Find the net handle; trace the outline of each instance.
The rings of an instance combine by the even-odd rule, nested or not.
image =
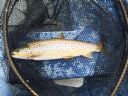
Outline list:
[[[8,43],[7,37],[8,31],[8,25],[9,15],[9,11],[10,13],[13,8],[13,6],[16,2],[16,0],[6,0],[3,12],[2,25],[3,34],[4,36],[3,35],[4,41],[4,45],[6,54],[8,58],[9,62],[10,65],[15,74],[25,87],[31,92],[33,96],[39,96],[25,81],[17,70],[18,69],[14,66],[16,65],[14,64],[10,54]]]

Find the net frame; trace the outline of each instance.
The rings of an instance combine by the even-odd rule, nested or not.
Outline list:
[[[13,10],[13,6],[15,5],[16,1],[17,0],[6,0],[3,13],[3,17],[2,28],[4,35],[4,45],[6,50],[6,54],[10,63],[10,65],[12,69],[16,75],[23,84],[34,96],[38,96],[39,95],[35,92],[34,91],[25,81],[19,73],[15,66],[15,65],[12,60],[10,54],[9,50],[7,37],[8,31],[8,20],[12,10]],[[121,74],[119,78],[117,83],[116,83],[115,87],[112,92],[111,95],[112,96],[114,96],[118,90],[121,83],[123,79],[128,68],[128,64],[126,63],[125,64],[125,65]],[[125,6],[124,5],[122,0],[118,0],[120,1],[115,1],[119,4],[122,14],[123,14],[122,19],[123,17],[125,25],[127,28],[128,22],[128,17]],[[122,62],[126,62],[126,60],[125,58],[125,60]],[[126,57],[127,57],[127,55],[123,56]],[[127,49],[126,47],[126,51],[127,53]],[[126,44],[127,46],[127,43]]]
[[[10,63],[10,65],[12,69],[18,78],[23,84],[32,94],[34,96],[38,96],[38,95],[27,83],[22,77],[19,73],[14,64],[11,58],[11,56],[9,50],[7,37],[8,29],[8,22],[9,16],[11,12],[12,9],[13,11],[13,8],[16,2],[16,0],[11,1],[13,0],[6,0],[3,13],[3,19],[2,28],[4,35],[4,46],[6,50],[6,54]]]

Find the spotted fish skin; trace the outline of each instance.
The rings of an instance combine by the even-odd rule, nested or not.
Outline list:
[[[45,60],[62,59],[66,59],[75,57],[79,56],[83,56],[89,58],[93,57],[92,56],[92,52],[100,52],[100,51],[102,47],[102,43],[96,44],[85,42],[78,41],[74,40],[58,39],[53,39],[49,40],[46,40],[36,41],[29,43],[21,48],[19,48],[15,50],[11,53],[13,58],[23,59],[40,60]]]

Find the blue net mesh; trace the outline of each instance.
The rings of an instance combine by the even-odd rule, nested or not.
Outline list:
[[[9,27],[9,36],[8,34],[9,42],[9,47],[11,51],[22,46],[28,42],[39,40],[43,40],[55,38],[63,32],[66,39],[77,40],[84,42],[98,43],[103,37],[105,40],[105,47],[108,52],[102,52],[98,53],[93,51],[93,58],[89,59],[81,56],[72,58],[73,59],[67,60],[62,59],[58,60],[32,61],[28,60],[13,59],[16,66],[21,75],[27,80],[28,80],[31,85],[35,87],[40,94],[49,94],[47,95],[40,95],[43,96],[90,96],[86,94],[91,94],[91,96],[108,96],[110,94],[111,90],[116,82],[122,67],[122,62],[125,50],[125,46],[126,42],[125,35],[122,27],[118,20],[119,16],[111,12],[115,11],[109,5],[109,9],[106,7],[102,7],[106,3],[97,3],[86,0],[84,1],[72,1],[54,0],[50,2],[46,2],[42,0],[29,0],[25,1],[21,1],[17,2],[14,8],[10,18]],[[84,85],[80,88],[72,88],[55,85],[52,81],[56,79],[76,78],[81,77],[85,78]],[[8,77],[11,82],[18,82],[18,80],[10,68],[9,69],[9,73]],[[7,64],[6,55],[5,57],[1,57]],[[49,9],[48,4],[51,4],[51,7]],[[1,50],[4,50],[3,46],[1,46]],[[113,4],[113,2],[108,1]],[[64,92],[67,91],[67,93]]]

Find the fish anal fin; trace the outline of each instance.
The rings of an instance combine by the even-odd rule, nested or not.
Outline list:
[[[42,58],[40,57],[36,57],[34,58],[31,59],[37,61],[39,60],[42,60]]]
[[[91,58],[90,59],[92,58],[92,53],[90,53],[92,52],[88,53],[85,55],[81,55],[87,58]]]
[[[69,60],[73,58],[73,56],[72,56],[67,56],[62,59]]]

